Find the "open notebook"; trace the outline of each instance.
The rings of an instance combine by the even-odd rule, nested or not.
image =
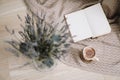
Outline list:
[[[82,10],[77,11],[69,14],[65,15],[66,21],[69,26],[70,32],[71,32],[71,36],[75,36],[73,38],[74,42],[75,42],[86,39],[87,38],[100,36],[111,32],[111,29],[106,17],[104,13],[100,3],[99,3],[97,4],[96,4],[87,8],[86,8]]]

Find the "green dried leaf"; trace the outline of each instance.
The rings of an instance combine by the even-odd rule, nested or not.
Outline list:
[[[52,38],[52,40],[57,42],[61,41],[61,36],[59,35],[53,35]]]
[[[22,21],[22,19],[18,14],[17,16],[20,21]]]
[[[16,32],[13,30],[8,29],[8,28],[9,27],[5,26],[6,31],[10,33],[12,35]]]
[[[49,58],[48,58],[44,60],[43,59],[42,63],[49,67],[51,67],[55,64],[54,63],[53,59]]]
[[[71,45],[69,44],[64,44],[64,47],[67,48]]]

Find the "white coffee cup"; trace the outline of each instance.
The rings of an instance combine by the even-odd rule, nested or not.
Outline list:
[[[83,50],[83,56],[85,60],[86,60],[99,61],[99,59],[94,55],[96,54],[95,49],[89,46],[87,48],[86,46]]]

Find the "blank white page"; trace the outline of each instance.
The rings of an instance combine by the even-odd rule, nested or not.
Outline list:
[[[84,12],[86,16],[88,22],[91,30],[93,34],[93,37],[95,37],[103,35],[111,32],[111,29],[106,17],[100,4],[100,3],[97,4],[92,6],[85,9],[84,8]]]
[[[65,15],[67,24],[69,25],[70,33],[71,31],[71,36],[75,36],[73,38],[74,42],[78,42],[77,41],[85,39],[94,36],[92,34],[88,23],[84,13],[83,10],[81,10],[79,11]]]

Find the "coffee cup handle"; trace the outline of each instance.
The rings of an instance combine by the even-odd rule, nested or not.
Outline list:
[[[95,57],[93,57],[92,60],[95,61],[99,61],[99,58]]]

